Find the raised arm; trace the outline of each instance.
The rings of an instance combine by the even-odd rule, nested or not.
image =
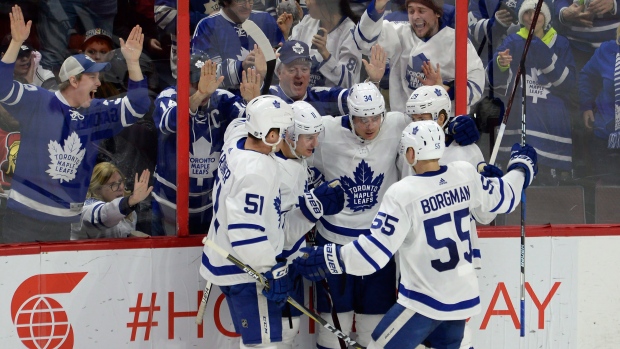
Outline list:
[[[140,81],[144,79],[139,63],[139,59],[143,48],[144,36],[142,29],[138,24],[132,30],[126,41],[119,37],[121,48],[121,52],[125,58],[128,69],[129,78],[134,81]]]
[[[22,44],[29,36],[32,23],[32,20],[26,23],[21,9],[18,5],[12,6],[12,12],[9,14],[12,39],[1,61],[8,64],[14,63],[16,60]]]

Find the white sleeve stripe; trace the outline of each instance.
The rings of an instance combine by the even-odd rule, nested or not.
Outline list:
[[[20,102],[21,98],[23,94],[24,88],[22,84],[20,83],[18,83],[19,89],[16,97],[14,101],[10,103],[5,103],[8,105],[14,105]]]
[[[388,258],[392,258],[393,255],[391,251],[380,242],[373,236],[371,235],[367,235],[366,238],[379,248]]]
[[[162,133],[177,133],[169,127],[169,120],[170,114],[173,108],[168,108],[162,117],[162,121],[163,125],[160,125],[160,129],[163,131]],[[163,128],[164,126],[167,132],[164,132],[164,130]],[[165,119],[165,123],[164,121]]]
[[[568,67],[565,67],[563,72],[559,79],[552,83],[553,86],[558,86],[563,83],[568,75],[569,71]]]

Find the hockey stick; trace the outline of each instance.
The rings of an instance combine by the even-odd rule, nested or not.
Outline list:
[[[520,227],[521,231],[520,238],[520,315],[520,336],[525,337],[525,231],[526,209],[526,192],[524,187],[521,192],[521,214]],[[520,70],[522,71],[522,109],[521,132],[521,146],[525,146],[526,136],[526,107],[527,97],[526,93],[527,86],[526,82],[525,61],[525,55],[521,62]],[[531,22],[534,23],[532,27],[534,27],[536,22]]]
[[[537,20],[544,0],[538,0],[538,2],[533,16],[532,23],[527,36],[523,52],[515,79],[514,85],[506,108],[494,146],[489,163],[493,165],[495,162],[504,133],[507,121],[510,114],[517,87],[521,79],[523,73],[525,59],[529,50]]]
[[[207,281],[203,292],[203,296],[199,307],[195,321],[197,325],[198,325],[202,324],[207,302],[209,297],[212,285],[211,281]]]
[[[265,57],[267,65],[267,70],[263,82],[263,86],[261,90],[261,95],[268,94],[272,79],[275,71],[276,59],[275,53],[270,42],[262,30],[251,20],[247,19],[242,23],[242,27],[250,38],[251,37],[262,51]]]
[[[345,334],[327,322],[316,313],[295,301],[292,297],[288,296],[287,302],[299,310],[313,320],[318,323],[343,340],[348,345],[354,348],[361,349],[367,349],[360,345]],[[266,288],[269,288],[268,281],[259,273],[239,260],[217,245],[211,240],[205,237],[203,243],[247,273]]]

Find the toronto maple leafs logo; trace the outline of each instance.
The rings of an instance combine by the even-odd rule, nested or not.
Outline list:
[[[416,135],[419,130],[419,127],[417,126],[413,128],[411,132],[413,134],[411,135]]]
[[[49,165],[49,169],[44,172],[48,173],[53,179],[59,179],[61,184],[63,182],[68,182],[72,180],[76,177],[77,171],[84,157],[85,149],[82,149],[82,144],[77,134],[74,132],[64,141],[64,145],[62,146],[57,142],[52,140],[48,145],[48,149],[50,154],[51,163]]]
[[[424,62],[428,61],[424,54],[419,54],[419,55],[412,57],[410,62],[407,66],[406,70],[405,77],[408,83],[408,87],[413,90],[417,89],[418,87],[422,86],[420,79],[424,80],[426,77],[422,71],[422,66]]]
[[[341,176],[340,179],[342,186],[347,195],[347,207],[355,212],[369,210],[378,203],[378,196],[384,177],[383,173],[374,178],[373,177],[374,172],[366,162],[362,160],[353,173],[353,180],[347,176]]]
[[[536,68],[531,68],[531,75],[526,73],[526,81],[527,85],[526,94],[527,96],[532,97],[532,102],[537,103],[539,98],[543,99],[547,99],[547,96],[550,92],[548,88],[552,84],[541,84],[538,78],[539,76]]]
[[[278,217],[279,226],[281,227],[281,195],[280,191],[279,191],[277,196],[274,199],[274,207],[277,213]]]
[[[436,95],[440,97],[441,96],[441,92],[437,87],[434,91]]]
[[[299,42],[297,42],[292,48],[293,51],[297,54],[302,54],[304,52],[304,48],[301,46]]]
[[[84,118],[85,117],[76,110],[70,110],[70,116],[72,121],[83,120]]]
[[[273,103],[274,107],[276,108],[280,108],[280,104],[279,102],[274,100]]]
[[[196,178],[198,186],[204,186],[204,179],[214,178],[214,173],[217,169],[217,164],[220,157],[220,152],[212,152],[212,145],[203,137],[201,137],[192,144],[193,153],[190,153],[189,163],[190,169],[190,178]]]
[[[200,69],[206,64],[202,61],[199,60],[195,62],[195,67],[199,69]]]

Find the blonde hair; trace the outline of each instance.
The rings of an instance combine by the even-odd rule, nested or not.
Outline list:
[[[101,162],[94,167],[86,198],[95,198],[103,201],[98,189],[105,185],[115,172],[119,173],[123,181],[125,181],[125,177],[119,169],[113,164],[109,162]],[[127,196],[130,194],[126,189],[124,195]]]

